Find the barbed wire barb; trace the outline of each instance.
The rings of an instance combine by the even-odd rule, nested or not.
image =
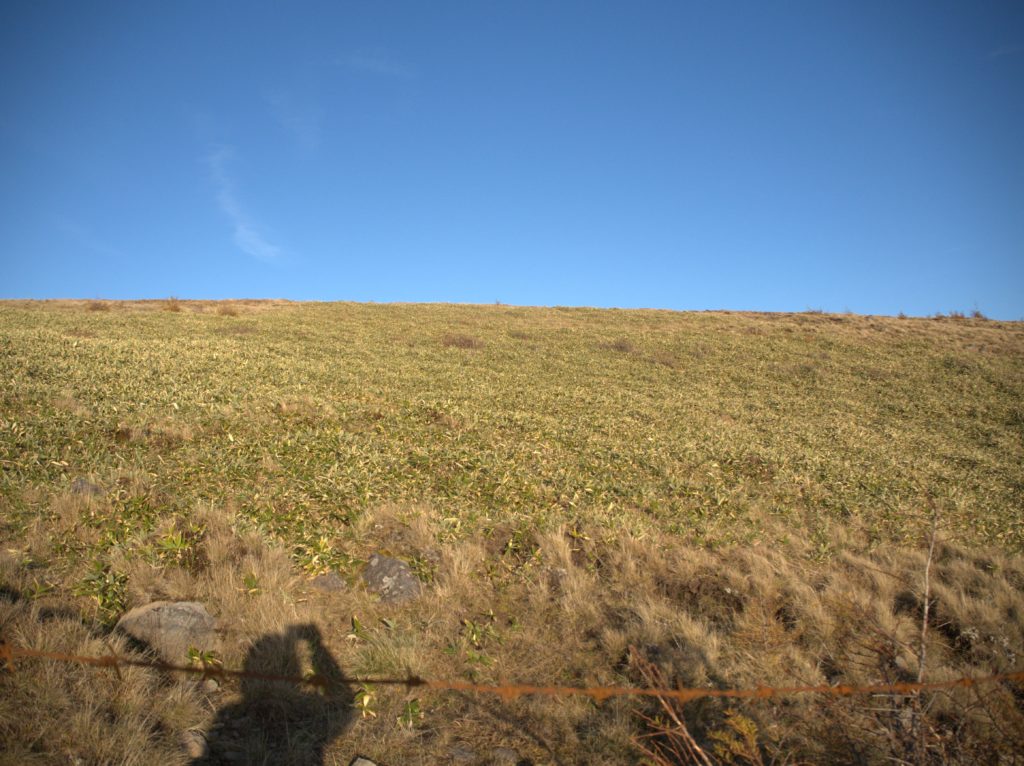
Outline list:
[[[0,640],[0,656],[4,661],[4,670],[13,674],[16,670],[14,660],[13,647],[5,641]]]
[[[124,681],[119,665],[118,656],[115,649],[108,639],[103,640],[109,651],[109,658],[110,662],[109,664],[112,668],[118,680],[122,682]]]

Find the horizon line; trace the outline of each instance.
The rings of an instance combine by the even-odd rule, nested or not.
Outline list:
[[[386,301],[343,299],[295,299],[280,297],[181,298],[171,295],[165,297],[149,298],[52,297],[44,298],[0,298],[0,304],[11,303],[58,303],[62,302],[103,303],[164,303],[172,300],[182,303],[228,303],[232,302],[310,304],[344,304],[390,306],[448,306],[535,309],[558,309],[637,312],[746,314],[765,315],[812,315],[858,317],[862,318],[953,319],[1016,323],[1024,322],[1024,317],[1016,319],[1002,319],[990,317],[981,312],[963,312],[954,309],[944,313],[940,311],[928,314],[908,314],[901,311],[894,314],[878,313],[864,313],[847,310],[831,311],[816,307],[810,307],[800,310],[791,309],[779,310],[715,308],[672,308],[653,306],[605,306],[585,304],[523,304],[500,301],[491,302],[453,301],[406,301],[400,300]]]

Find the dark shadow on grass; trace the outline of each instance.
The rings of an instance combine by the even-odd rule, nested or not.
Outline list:
[[[82,619],[82,615],[73,608],[61,605],[37,605],[33,608],[32,600],[26,597],[22,591],[6,584],[0,584],[0,600],[18,608],[18,610],[10,613],[7,621],[12,621],[20,616],[27,615],[29,619],[34,619],[41,623],[46,623],[56,621],[64,621],[79,624],[87,630],[92,637],[103,637],[103,633]],[[4,628],[4,623],[0,623],[0,629]]]
[[[9,603],[14,604],[21,602],[23,599],[21,592],[17,589],[4,584],[0,586],[0,600],[8,601]]]
[[[293,764],[297,766],[322,766],[326,747],[351,725],[353,717],[353,691],[343,680],[341,669],[323,644],[320,632],[313,624],[291,626],[282,633],[268,634],[259,639],[247,654],[243,670],[253,673],[294,677],[299,676],[311,665],[313,673],[326,681],[324,688],[278,681],[243,679],[241,687],[243,699],[220,710],[206,737],[206,753],[191,762],[192,766],[212,766],[216,764]],[[305,664],[302,659],[303,653],[309,659]]]
[[[548,763],[558,766],[562,766],[565,762],[559,759],[557,752],[548,741],[545,735],[536,731],[527,715],[513,705],[503,702],[488,694],[473,694],[457,693],[467,708],[473,708],[487,716],[496,733],[501,735],[507,743],[513,744],[518,741],[528,741],[545,751]],[[516,766],[533,766],[533,761],[526,757],[522,757],[516,762]]]

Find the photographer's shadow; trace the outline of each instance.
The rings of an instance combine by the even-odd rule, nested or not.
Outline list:
[[[246,657],[244,671],[260,675],[298,677],[311,665],[313,673],[325,682],[322,686],[316,686],[253,678],[243,678],[241,684],[243,699],[220,710],[206,737],[206,753],[190,762],[192,766],[255,764],[295,764],[299,766],[323,766],[325,747],[351,724],[353,716],[353,691],[343,683],[342,671],[324,645],[319,629],[311,624],[290,626],[283,633],[263,635],[252,647]],[[300,651],[309,659],[304,664]]]

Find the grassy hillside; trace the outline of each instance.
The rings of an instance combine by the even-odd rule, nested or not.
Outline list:
[[[157,598],[203,598],[226,624],[225,663],[237,667],[257,637],[301,619],[316,622],[345,669],[546,682],[641,680],[622,660],[628,645],[643,645],[672,682],[719,684],[866,679],[915,674],[923,542],[935,517],[940,540],[936,588],[947,589],[931,639],[935,674],[1011,668],[1024,647],[1024,325],[973,319],[904,319],[813,314],[686,313],[488,306],[152,302],[0,303],[0,534],[7,552],[0,573],[10,594],[6,631],[42,641],[41,609],[61,604],[81,618],[63,634],[69,646],[102,636],[125,608]],[[407,726],[396,722],[403,695],[379,691],[382,715],[353,723],[328,756],[343,764],[359,747],[390,763],[443,760],[461,739],[482,763],[494,742],[509,742],[534,762],[616,762],[637,757],[628,740],[642,727],[629,705],[526,700],[507,710],[467,698],[424,698],[425,717]],[[764,758],[834,759],[848,745],[825,742],[804,717],[762,706],[746,710]],[[401,610],[380,605],[357,582],[367,556],[379,549],[408,560],[427,585],[426,597]],[[222,688],[213,703],[191,690],[172,711],[149,711],[167,737],[117,750],[174,763],[174,730],[199,726],[233,691]],[[989,717],[957,712],[962,742],[979,743],[1021,711],[1008,690]],[[308,577],[335,570],[351,584],[340,596],[308,591]],[[724,708],[707,705],[692,713],[703,737],[729,726]],[[814,714],[819,726],[871,718],[851,702]],[[0,715],[8,736],[47,763],[47,749]],[[61,707],[23,679],[18,692],[59,716]],[[356,614],[368,632],[345,640]],[[849,646],[870,643],[870,667]],[[893,755],[882,734],[871,752]],[[75,489],[76,478],[92,482],[94,494]],[[864,572],[882,567],[894,582]]]

